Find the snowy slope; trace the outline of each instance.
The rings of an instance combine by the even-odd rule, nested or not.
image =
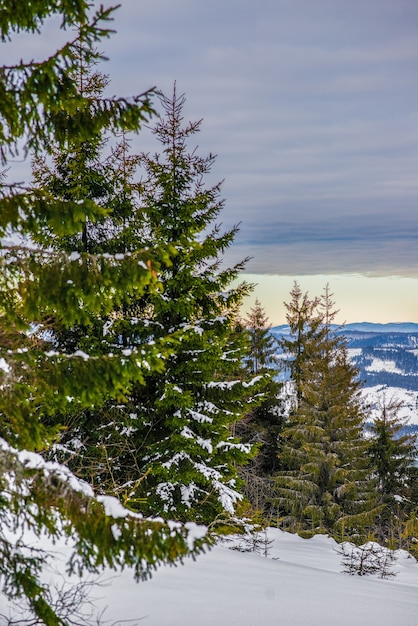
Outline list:
[[[102,577],[102,586],[93,588],[95,604],[99,612],[105,609],[102,624],[152,626],[416,626],[418,622],[418,563],[403,552],[399,552],[395,569],[397,576],[392,579],[382,580],[375,577],[354,577],[342,573],[341,556],[337,553],[338,545],[326,536],[318,536],[308,540],[274,529],[269,529],[268,536],[273,541],[267,558],[256,553],[242,553],[229,549],[227,544],[219,545],[195,561],[188,558],[183,566],[159,569],[150,581],[135,584],[129,571],[119,574],[108,572]]]
[[[274,540],[267,559],[255,553],[242,553],[231,550],[224,545],[218,546],[195,562],[188,560],[183,567],[160,569],[151,581],[136,586],[126,574],[115,578],[107,591],[107,620],[142,618],[140,624],[144,626],[276,626],[350,626],[354,624],[372,626],[415,626],[418,622],[418,564],[402,552],[395,568],[398,572],[396,578],[388,580],[366,577],[354,577],[341,573],[340,555],[336,552],[337,544],[327,537],[318,536],[308,540],[271,528],[268,536]]]

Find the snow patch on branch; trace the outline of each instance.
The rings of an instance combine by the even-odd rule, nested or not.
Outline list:
[[[219,449],[224,449],[227,451],[235,449],[245,453],[250,453],[252,448],[251,444],[235,443],[237,442],[227,441],[222,441],[218,443],[216,447]]]
[[[187,538],[187,544],[190,550],[194,549],[195,542],[205,537],[207,532],[207,528],[205,526],[196,524],[195,522],[187,522],[185,525],[186,530],[188,531]]]
[[[15,456],[18,462],[26,469],[35,469],[40,471],[46,476],[54,475],[67,484],[75,491],[89,497],[94,497],[94,492],[88,483],[78,478],[65,466],[56,462],[45,461],[42,456],[34,452],[26,450],[19,451],[8,444],[5,440],[0,438],[0,449]]]
[[[121,503],[116,497],[112,496],[100,495],[96,497],[97,501],[103,505],[106,515],[115,519],[119,519],[128,517],[133,517],[137,519],[143,519],[143,516],[128,509],[124,507]]]
[[[0,370],[4,371],[6,374],[10,373],[11,369],[9,365],[6,360],[2,357],[0,359]]]
[[[213,422],[213,418],[202,413],[195,411],[191,409],[188,409],[187,412],[191,418],[195,421],[199,423],[211,423]]]

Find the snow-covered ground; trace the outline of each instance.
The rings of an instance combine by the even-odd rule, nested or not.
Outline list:
[[[246,553],[231,550],[227,544],[220,544],[196,560],[186,559],[184,565],[160,568],[148,582],[134,583],[131,571],[104,573],[101,587],[93,587],[92,594],[99,613],[105,609],[101,623],[116,626],[129,625],[148,626],[414,626],[418,623],[418,564],[404,552],[399,552],[394,569],[397,573],[395,578],[382,580],[376,577],[359,577],[342,573],[341,556],[337,551],[339,546],[329,537],[317,536],[308,540],[274,529],[268,529],[268,537],[273,543],[269,546],[267,558],[254,552]],[[85,625],[96,623],[92,620]]]
[[[399,572],[395,578],[390,580],[353,576],[341,573],[341,556],[336,552],[337,544],[327,537],[318,536],[308,540],[272,528],[268,534],[273,541],[267,558],[255,553],[242,553],[230,550],[226,545],[217,546],[207,554],[199,557],[195,562],[188,560],[182,567],[160,569],[151,581],[135,586],[126,574],[114,579],[103,604],[108,604],[107,618],[118,619],[142,618],[141,623],[145,626],[265,626],[350,626],[354,624],[372,626],[416,626],[418,619],[418,564],[401,552],[395,569]]]
[[[403,375],[404,371],[397,367],[395,361],[391,360],[385,360],[378,358],[373,358],[371,364],[364,369],[368,372],[386,372],[399,374]]]

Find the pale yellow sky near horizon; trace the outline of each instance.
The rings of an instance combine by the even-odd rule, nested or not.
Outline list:
[[[336,318],[336,323],[368,322],[382,323],[395,322],[418,322],[418,277],[370,277],[355,274],[286,276],[259,274],[242,274],[241,278],[256,285],[253,294],[245,300],[242,315],[246,314],[254,304],[257,297],[265,310],[270,322],[273,326],[286,323],[286,311],[283,303],[289,301],[289,295],[295,280],[299,283],[303,292],[308,291],[311,297],[320,296],[323,292],[324,287],[328,282],[333,295],[333,299],[339,312]]]

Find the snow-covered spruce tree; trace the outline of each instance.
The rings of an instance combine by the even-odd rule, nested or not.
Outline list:
[[[249,338],[249,355],[245,362],[249,375],[262,375],[265,381],[260,404],[252,409],[237,426],[237,432],[241,437],[243,441],[258,445],[257,454],[252,461],[241,469],[241,474],[245,482],[245,494],[254,508],[266,514],[272,497],[273,475],[278,468],[278,436],[283,426],[284,417],[283,412],[283,403],[280,397],[281,385],[276,379],[278,368],[276,357],[278,346],[277,341],[270,331],[271,326],[264,309],[258,299],[243,323]]]
[[[93,484],[99,492],[116,495],[131,508],[152,513],[169,513],[177,518],[213,520],[220,512],[231,513],[239,496],[236,490],[236,465],[247,459],[250,446],[242,446],[231,434],[232,427],[251,401],[255,388],[248,386],[242,364],[246,338],[238,332],[235,312],[248,285],[228,290],[228,285],[242,266],[218,272],[221,252],[232,242],[235,230],[220,236],[217,226],[212,233],[201,234],[221,209],[222,203],[218,201],[219,186],[206,191],[201,180],[213,160],[187,154],[185,139],[199,127],[193,124],[183,130],[180,116],[184,98],[175,99],[174,104],[162,97],[169,118],[159,123],[155,132],[165,146],[167,129],[174,133],[165,153],[152,159],[147,155],[128,157],[126,142],[122,142],[106,163],[100,161],[100,142],[87,153],[58,154],[53,170],[38,167],[38,180],[67,197],[74,192],[73,177],[84,182],[85,193],[91,197],[104,193],[109,210],[102,224],[89,224],[78,239],[70,242],[75,250],[82,251],[86,241],[90,248],[105,254],[111,251],[121,254],[132,253],[141,246],[154,250],[164,247],[168,261],[154,276],[160,286],[160,291],[150,288],[141,296],[116,306],[105,316],[90,316],[89,327],[76,325],[63,332],[54,322],[53,335],[55,344],[88,353],[107,353],[116,347],[124,353],[155,349],[170,336],[172,356],[165,363],[165,371],[152,368],[145,377],[145,386],[135,384],[123,399],[110,400],[100,407],[81,409],[73,405],[60,419],[67,429],[61,434],[59,445],[52,448],[53,458],[66,462],[73,471]],[[143,181],[138,185],[132,181],[137,163],[143,166]],[[59,248],[68,248],[68,238],[53,242]],[[90,80],[88,74],[84,81],[84,89]],[[123,211],[120,219],[121,197]]]
[[[134,296],[138,298],[145,288],[152,290],[160,251],[139,250],[129,255],[108,255],[57,251],[52,248],[41,249],[39,241],[82,234],[84,224],[99,222],[106,214],[107,208],[85,195],[76,200],[54,195],[48,189],[14,184],[2,180],[0,195],[1,276],[0,285],[0,405],[2,439],[0,443],[0,574],[3,591],[11,598],[26,597],[35,619],[50,626],[63,626],[65,622],[50,605],[40,577],[47,554],[28,545],[25,530],[29,528],[35,536],[70,537],[75,549],[70,566],[76,572],[93,571],[104,566],[132,566],[137,576],[142,577],[160,562],[171,562],[188,553],[193,544],[186,528],[148,520],[130,512],[106,497],[96,498],[89,486],[77,480],[65,467],[44,461],[34,450],[45,451],[58,431],[53,417],[69,410],[99,407],[111,399],[123,399],[134,382],[141,383],[144,368],[160,366],[163,346],[148,347],[125,354],[121,346],[106,354],[51,350],[46,333],[50,319],[58,320],[62,329],[89,324],[92,315],[107,317],[117,302],[120,307]],[[111,17],[111,10],[101,8],[93,15],[87,2],[56,2],[45,0],[23,4],[5,0],[0,11],[0,27],[3,41],[9,40],[14,32],[38,30],[50,15],[61,14],[65,28],[78,27],[78,36],[44,61],[34,61],[1,68],[0,77],[0,154],[9,176],[13,175],[13,164],[9,159],[24,142],[26,151],[36,151],[56,145],[68,151],[71,146],[95,140],[103,128],[136,130],[151,111],[149,98],[98,100],[94,102],[79,93],[73,75],[81,54],[86,63],[98,56],[94,51],[94,44],[110,32],[106,23]]]
[[[316,325],[316,336],[310,338],[308,348],[303,352],[304,358],[299,360],[297,374],[298,402],[282,434],[283,442],[281,461],[285,467],[278,475],[278,506],[282,511],[283,522],[289,529],[311,532],[328,532],[342,540],[346,534],[359,534],[365,527],[370,528],[377,512],[373,500],[373,485],[367,465],[367,443],[363,436],[364,412],[360,396],[356,370],[349,360],[345,340],[334,332],[331,325],[336,312],[327,286],[323,296],[312,309],[310,314]]]
[[[378,541],[383,544],[389,542],[392,547],[402,547],[402,537],[405,523],[411,513],[418,505],[417,495],[414,489],[417,480],[416,457],[417,436],[413,434],[402,434],[403,427],[407,424],[407,420],[398,415],[403,403],[394,397],[388,399],[383,395],[379,408],[379,414],[371,424],[371,437],[368,449],[372,470],[377,478],[376,490],[379,495],[379,501],[384,507],[378,516],[375,523],[375,532]]]
[[[141,510],[156,514],[168,514],[180,519],[212,521],[221,516],[233,513],[240,496],[237,480],[237,468],[249,458],[250,446],[241,444],[233,434],[234,424],[251,408],[260,378],[247,376],[242,365],[245,354],[242,333],[236,332],[236,311],[250,287],[244,283],[234,289],[230,286],[244,264],[229,268],[221,267],[223,252],[233,243],[236,227],[224,233],[214,223],[224,204],[219,198],[220,184],[207,188],[203,177],[210,172],[214,156],[203,157],[188,149],[188,142],[199,129],[200,122],[184,124],[182,116],[185,98],[174,93],[172,99],[160,95],[164,114],[152,130],[162,148],[160,153],[142,155],[141,210],[145,220],[143,235],[146,244],[151,250],[163,243],[176,247],[170,266],[156,273],[162,287],[162,293],[148,290],[127,313],[138,316],[143,322],[134,338],[131,329],[115,324],[128,346],[133,341],[146,344],[170,333],[177,341],[162,373],[149,372],[143,386],[136,386],[123,410],[133,416],[134,423],[128,437],[136,458],[131,471],[121,470],[118,482],[132,489],[130,497],[137,500]]]

